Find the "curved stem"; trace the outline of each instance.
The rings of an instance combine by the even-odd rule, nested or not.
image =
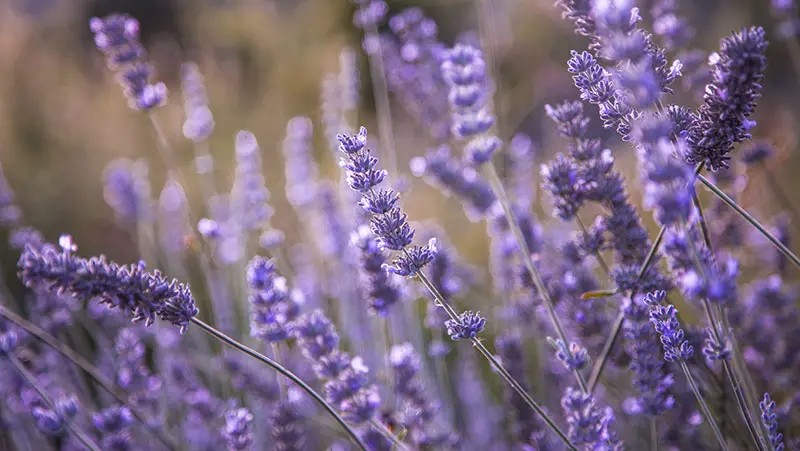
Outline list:
[[[525,390],[516,380],[500,363],[478,338],[472,338],[471,340],[474,346],[489,362],[497,371],[500,375],[525,402],[528,406],[538,414],[542,419],[558,436],[571,450],[578,451],[566,435],[542,408]],[[444,298],[432,282],[427,278],[423,272],[419,271],[416,275],[434,298],[435,302],[442,307],[451,319],[455,321],[460,321],[457,313]]]
[[[10,321],[47,345],[77,366],[96,382],[119,402],[128,406],[133,416],[162,442],[170,450],[177,449],[176,444],[159,429],[152,426],[131,404],[126,393],[113,382],[104,376],[101,371],[79,354],[42,329],[9,310],[0,303],[0,315]]]
[[[545,306],[552,325],[558,336],[565,344],[565,349],[570,359],[574,357],[572,353],[566,333],[557,315],[554,304],[545,286],[543,279],[533,263],[530,250],[520,228],[506,192],[492,162],[484,164],[486,176],[501,205],[510,229],[516,241],[526,268]],[[573,373],[583,393],[589,393],[586,383],[581,372],[575,369]]]
[[[206,333],[237,350],[253,358],[270,367],[293,382],[310,396],[326,410],[341,426],[347,433],[357,446],[363,451],[367,451],[367,447],[352,428],[344,421],[330,404],[300,378],[290,371],[278,363],[266,356],[248,347],[195,317],[193,317],[191,321]]]
[[[717,440],[723,451],[728,451],[728,446],[706,402],[702,396],[696,383],[685,361],[681,360],[680,365],[693,393],[697,400],[701,410],[713,432],[715,437]]]
[[[23,377],[34,389],[46,404],[55,412],[56,408],[54,403],[37,383],[33,374],[29,372],[12,352],[7,355],[12,364]],[[101,449],[90,437],[74,426],[67,419],[63,418],[65,426],[82,444],[92,451],[101,451]]]
[[[785,256],[796,266],[800,269],[800,258],[772,234],[754,217],[740,206],[731,198],[721,190],[714,184],[708,180],[703,176],[698,174],[698,178],[701,182],[724,202],[732,208],[754,227],[765,237]]]

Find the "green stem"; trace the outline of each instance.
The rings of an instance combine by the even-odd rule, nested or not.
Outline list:
[[[345,422],[328,402],[301,379],[293,373],[272,359],[248,347],[195,317],[190,320],[203,331],[231,347],[257,360],[273,369],[294,383],[309,395],[329,413],[340,425],[346,432],[357,446],[363,451],[367,451],[367,447],[352,428]]]
[[[713,433],[721,448],[724,451],[728,451],[728,446],[707,404],[699,390],[699,389],[685,361],[681,359],[680,365],[695,397],[706,420],[711,428]]]
[[[755,218],[749,213],[741,207],[731,198],[721,190],[714,184],[701,175],[697,175],[699,180],[725,203],[732,208],[754,227],[764,236],[782,253],[796,266],[800,269],[800,258],[772,234]]]
[[[55,404],[38,384],[33,374],[29,372],[13,353],[9,353],[8,358],[12,364],[23,377],[34,389],[51,410],[56,411]],[[101,451],[101,449],[90,437],[74,426],[67,419],[63,419],[65,423],[65,427],[85,446],[92,451]]]
[[[165,436],[161,430],[152,426],[131,404],[126,393],[113,382],[105,377],[99,369],[94,366],[82,356],[39,327],[6,308],[0,304],[0,315],[24,330],[69,360],[95,381],[118,401],[128,406],[135,418],[151,432],[169,449],[178,449],[171,439]]]
[[[478,338],[471,338],[472,343],[479,353],[485,357],[501,376],[524,401],[528,404],[571,450],[577,451],[577,448],[571,443],[569,439],[538,403],[534,400],[516,380],[500,363]],[[454,321],[460,321],[457,313],[444,298],[432,282],[427,278],[423,272],[419,271],[416,275],[434,298],[435,302],[444,309],[448,316]]]
[[[501,205],[510,229],[515,239],[525,266],[545,306],[552,325],[558,336],[565,345],[565,349],[570,359],[574,357],[570,349],[570,342],[555,310],[555,306],[546,288],[541,275],[535,266],[531,257],[531,252],[519,226],[516,216],[511,207],[509,199],[492,162],[484,164],[486,176]],[[586,383],[581,372],[575,369],[573,373],[583,393],[589,393]]]

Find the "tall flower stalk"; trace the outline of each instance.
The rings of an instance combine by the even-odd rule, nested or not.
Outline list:
[[[340,164],[346,171],[348,185],[363,196],[358,204],[371,215],[370,226],[384,249],[395,251],[398,255],[386,269],[395,274],[406,277],[416,277],[432,295],[437,306],[443,309],[449,318],[447,325],[453,339],[468,338],[483,357],[487,359],[503,378],[549,426],[570,449],[577,449],[544,410],[522,387],[476,336],[482,330],[485,320],[470,312],[459,313],[450,305],[426,276],[422,269],[433,260],[436,250],[434,241],[422,246],[412,246],[414,231],[407,221],[407,216],[397,205],[400,197],[390,188],[378,189],[386,177],[386,171],[377,168],[378,160],[372,156],[366,147],[367,129],[362,127],[357,135],[339,134],[340,150],[343,154]]]

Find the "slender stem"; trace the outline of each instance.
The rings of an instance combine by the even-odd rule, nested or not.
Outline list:
[[[191,321],[206,333],[237,350],[253,358],[270,367],[297,385],[325,409],[341,426],[347,433],[356,445],[363,451],[367,451],[367,447],[352,428],[342,419],[331,405],[322,397],[301,379],[293,373],[278,363],[266,356],[248,347],[195,317],[193,317]]]
[[[693,191],[692,196],[692,200],[694,205],[697,210],[699,217],[699,224],[701,229],[702,235],[707,247],[711,252],[711,238],[709,229],[699,197],[696,191]]]
[[[167,449],[178,449],[173,441],[159,429],[152,426],[131,404],[127,394],[113,382],[104,376],[101,371],[79,354],[39,327],[6,308],[0,303],[0,315],[10,321],[47,345],[77,366],[96,382],[119,402],[128,406],[136,419],[140,422],[162,442]]]
[[[540,273],[536,268],[531,257],[531,252],[519,226],[516,216],[511,207],[509,199],[492,162],[484,164],[486,176],[501,205],[510,229],[515,238],[525,266],[547,310],[551,323],[557,334],[564,344],[569,358],[574,358],[570,349],[570,342],[555,310],[555,306],[546,288]],[[573,373],[583,393],[589,393],[585,380],[579,370],[575,369]]]
[[[764,441],[762,436],[757,432],[754,420],[748,404],[743,394],[739,377],[733,372],[727,359],[722,359],[723,371],[733,389],[737,404],[751,438],[759,451],[764,450]],[[705,312],[710,325],[710,330],[715,341],[720,344],[733,339],[730,329],[726,327],[719,331],[720,321],[714,314],[710,301],[705,296],[702,300]],[[710,284],[710,277],[707,273],[705,267],[700,260],[699,254],[689,233],[689,226],[685,224],[687,240],[698,270],[706,281]],[[693,200],[698,211],[701,226],[706,224],[705,218],[700,201],[695,191]],[[704,242],[709,251],[713,252],[710,236],[706,227],[703,227],[703,236]],[[720,308],[719,314],[723,313]]]
[[[606,340],[599,356],[591,371],[588,386],[589,393],[593,393],[608,360],[611,351],[620,334],[625,318],[624,312],[620,311],[612,327],[611,332]]]
[[[500,363],[478,338],[472,338],[471,340],[475,348],[485,357],[501,376],[512,388],[542,419],[559,437],[571,450],[578,450],[564,433],[542,408],[525,390],[518,382]],[[432,282],[427,277],[423,272],[419,271],[416,275],[434,298],[435,302],[442,307],[451,319],[455,321],[459,321],[458,315],[453,308],[444,298]]]
[[[738,213],[772,243],[785,256],[791,260],[793,264],[800,268],[800,258],[772,234],[755,218],[749,213],[741,207],[731,198],[721,190],[714,184],[701,175],[698,175],[698,179],[710,190]]]
[[[55,412],[56,408],[54,403],[37,383],[34,375],[28,371],[12,352],[7,355],[12,364],[23,377],[34,389],[46,404]],[[81,443],[92,451],[101,451],[101,448],[94,442],[92,438],[85,434],[78,428],[74,427],[66,418],[62,418],[66,427]]]
[[[681,359],[680,365],[693,393],[697,400],[701,410],[721,447],[724,451],[728,451],[728,446],[707,404],[699,390],[699,389],[685,361]]]
[[[657,417],[651,415],[650,420],[650,428],[651,444],[651,448],[650,446],[651,451],[658,451],[659,447],[659,441],[657,427]]]
[[[365,30],[365,39],[371,42],[374,48],[367,52],[375,102],[381,146],[381,159],[385,162],[389,174],[397,174],[397,157],[394,138],[392,116],[387,84],[385,76],[384,59],[382,47],[379,43],[377,25],[371,22]]]
[[[773,194],[778,200],[782,207],[789,212],[794,224],[800,223],[800,216],[789,198],[775,178],[771,173],[765,162],[762,160],[759,164],[765,173],[767,182]]]
[[[589,385],[589,393],[592,393],[598,382],[613,347],[621,331],[624,320],[624,313],[620,312],[613,326],[610,334],[606,341],[599,357],[592,370]],[[662,226],[646,257],[639,270],[635,283],[636,285],[641,280],[651,263],[652,263],[665,234],[666,228]],[[630,300],[632,301],[636,292],[635,288],[631,291]]]

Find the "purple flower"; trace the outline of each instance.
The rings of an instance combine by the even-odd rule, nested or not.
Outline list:
[[[104,170],[104,197],[107,203],[113,210],[117,221],[131,230],[136,230],[136,225],[141,221],[148,221],[152,219],[152,209],[147,166],[144,161],[133,161],[126,159],[117,159],[108,164]]]
[[[182,130],[185,137],[195,142],[199,142],[207,140],[213,132],[215,124],[213,115],[208,105],[208,100],[204,84],[204,79],[198,67],[195,63],[188,62],[181,65],[181,83],[184,102],[185,119]],[[198,167],[198,173],[209,173],[211,169],[202,165],[214,164],[209,155],[207,162],[197,161]]]
[[[236,170],[232,192],[232,201],[235,217],[246,231],[255,231],[266,227],[273,213],[272,209],[268,203],[270,194],[266,187],[262,166],[261,150],[254,134],[245,130],[240,130],[235,136]]]
[[[130,428],[134,422],[134,418],[130,410],[127,406],[113,406],[102,410],[92,416],[92,422],[94,426],[100,434],[101,443],[104,449],[119,451],[126,451],[132,449]]]
[[[672,305],[663,305],[662,303],[666,295],[665,291],[656,291],[648,294],[645,298],[645,302],[649,307],[650,321],[656,331],[659,335],[664,349],[664,359],[669,362],[687,360],[694,354],[694,348],[685,337],[684,332],[679,323],[677,317],[677,309]]]
[[[413,175],[424,177],[425,181],[438,188],[448,195],[452,195],[459,199],[463,205],[469,219],[475,221],[484,217],[496,203],[496,198],[488,183],[473,167],[466,165],[452,157],[447,145],[428,150],[426,156],[414,158],[410,164]]]
[[[146,325],[151,325],[156,316],[177,326],[184,332],[192,318],[198,313],[195,302],[187,285],[166,278],[157,270],[151,273],[147,272],[142,261],[137,265],[121,265],[107,260],[105,256],[93,257],[87,260],[73,255],[68,247],[60,251],[50,245],[46,245],[38,250],[28,246],[21,255],[18,264],[20,278],[25,285],[31,288],[38,286],[45,287],[54,292],[69,294],[79,299],[91,300],[97,297],[103,305],[118,309],[131,316],[134,322],[144,320]]]
[[[742,160],[746,165],[753,165],[764,162],[768,158],[772,156],[775,152],[775,150],[771,143],[764,141],[756,141],[748,148],[743,151]]]
[[[303,448],[304,436],[304,432],[302,423],[303,417],[299,411],[300,405],[296,400],[292,399],[295,392],[289,391],[289,399],[278,402],[275,406],[271,413],[272,427],[272,436],[275,441],[275,449],[283,451],[301,450]]]
[[[89,27],[95,36],[95,42],[99,50],[105,54],[109,68],[117,72],[117,77],[132,108],[146,111],[163,104],[167,96],[167,87],[161,82],[151,84],[150,80],[152,76],[153,68],[145,61],[146,53],[139,41],[139,26],[138,21],[130,16],[123,14],[113,14],[102,18],[95,17],[90,20]]]
[[[586,394],[572,387],[567,387],[560,404],[564,410],[569,427],[568,434],[570,441],[581,449],[607,449],[614,450],[621,449],[622,445],[611,430],[614,420],[614,415],[611,408],[601,409],[590,394]]]
[[[79,408],[78,400],[75,395],[67,395],[59,394],[52,402],[52,406],[45,404],[34,405],[30,411],[40,431],[47,435],[54,436],[61,435],[67,425],[71,422],[78,412]]]
[[[463,44],[457,44],[453,48],[445,52],[441,66],[442,74],[450,89],[449,100],[453,112],[452,131],[456,137],[468,141],[465,147],[466,158],[471,164],[480,165],[491,160],[491,156],[502,144],[498,138],[487,133],[496,121],[489,109],[491,93],[482,52],[476,48]]]
[[[776,451],[783,451],[784,447],[783,438],[783,434],[779,433],[778,430],[777,414],[775,412],[775,403],[770,397],[769,393],[765,393],[762,401],[759,402],[759,406],[761,411],[761,420],[763,425],[767,431],[767,437],[770,442],[772,448]]]
[[[556,339],[554,340],[548,337],[548,340],[556,351],[556,357],[569,371],[578,370],[585,368],[589,360],[588,351],[577,343],[571,343],[569,348],[569,350],[561,339]]]
[[[729,360],[731,356],[731,348],[726,336],[721,336],[717,337],[713,332],[711,328],[708,328],[706,332],[708,334],[702,351],[706,358],[712,361]]]
[[[392,264],[395,272],[411,275],[411,271],[417,272],[431,260],[435,250],[431,244],[410,248],[415,232],[408,223],[406,214],[396,205],[398,201],[397,196],[391,188],[378,189],[387,175],[386,171],[377,168],[378,160],[370,154],[370,150],[365,148],[367,130],[362,126],[357,136],[344,133],[339,135],[340,151],[346,155],[340,161],[340,166],[345,169],[348,186],[362,195],[359,205],[371,215],[370,228],[382,248],[403,252]]]
[[[649,321],[648,306],[640,296],[635,296],[633,300],[628,300],[624,307],[625,321],[623,325],[623,332],[627,342],[627,350],[631,357],[630,368],[633,374],[633,385],[638,391],[637,396],[629,402],[632,411],[649,415],[659,415],[673,407],[675,400],[671,393],[671,388],[674,382],[673,376],[669,374],[663,360],[659,349],[657,335]]]
[[[461,313],[457,319],[449,319],[444,323],[448,334],[452,340],[456,341],[464,339],[471,339],[476,337],[484,328],[487,320],[481,316],[479,312],[473,312],[468,310]]]
[[[299,308],[288,288],[286,280],[277,274],[274,262],[256,255],[249,263],[247,269],[247,281],[249,289],[248,299],[250,307],[250,328],[252,336],[274,343],[285,340],[290,336],[294,321],[299,313]]]
[[[686,156],[687,161],[693,164],[704,163],[707,168],[714,171],[728,167],[729,154],[735,144],[750,138],[749,130],[756,124],[749,118],[755,110],[757,100],[761,95],[761,84],[766,66],[765,54],[767,43],[764,30],[760,27],[749,27],[723,39],[720,44],[720,52],[712,58],[712,69],[713,81],[705,88],[704,103],[696,113],[696,119],[688,134],[690,149]]]
[[[146,349],[142,339],[134,328],[128,327],[119,331],[114,342],[114,349],[116,353],[116,366],[115,379],[117,384],[129,394],[131,405],[144,410],[152,416],[156,416],[158,407],[162,382],[160,377],[152,374],[146,362]]]
[[[430,18],[426,17],[419,7],[410,7],[401,11],[389,19],[389,32],[382,33],[379,40],[382,52],[388,87],[398,102],[421,127],[426,130],[436,142],[444,142],[450,137],[450,111],[447,93],[448,88],[441,71],[441,62],[445,49],[437,37],[438,29],[436,23]]]
[[[353,234],[351,240],[352,245],[359,250],[359,273],[361,277],[361,288],[369,304],[370,310],[384,317],[388,312],[390,307],[396,303],[400,297],[399,289],[392,281],[385,267],[385,257],[377,241],[367,226],[362,225]]]
[[[404,406],[402,420],[403,424],[408,428],[412,442],[419,446],[432,445],[445,446],[447,444],[438,440],[446,438],[449,444],[454,444],[455,437],[451,434],[436,431],[435,416],[437,408],[435,403],[425,392],[419,373],[421,364],[420,359],[409,342],[393,346],[389,352],[388,362],[393,371],[395,384],[394,390],[398,398],[402,401]],[[435,439],[439,443],[433,443]]]
[[[286,127],[286,136],[283,142],[282,149],[285,161],[286,191],[288,201],[296,208],[303,208],[313,203],[316,196],[316,191],[318,168],[314,160],[312,143],[313,135],[312,121],[308,117],[297,116],[289,120]]]
[[[245,450],[250,448],[252,441],[252,433],[250,430],[250,426],[253,420],[253,414],[246,408],[230,408],[225,413],[225,425],[223,429],[223,433],[226,441],[227,450],[234,451]]]

